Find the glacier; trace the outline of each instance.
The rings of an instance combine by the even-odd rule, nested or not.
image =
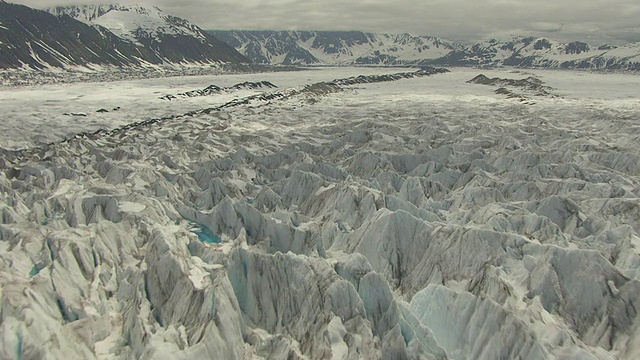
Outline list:
[[[89,107],[124,105],[116,120],[90,112],[86,123],[75,123],[76,137],[53,136],[46,143],[18,130],[3,136],[0,169],[0,358],[181,359],[206,358],[243,359],[636,359],[640,351],[640,271],[639,176],[637,78],[573,72],[482,70],[487,78],[512,79],[498,84],[473,84],[477,69],[458,69],[415,76],[393,74],[389,69],[342,68],[299,72],[114,82],[77,104]],[[161,100],[159,96],[218,84],[222,87],[245,82],[268,81],[279,86]],[[545,92],[531,94],[514,83],[532,77],[544,85]],[[132,105],[108,96],[120,86],[138,95]],[[63,99],[85,90],[90,84],[56,85]],[[0,96],[18,117],[19,99],[0,88]],[[523,96],[527,101],[494,92],[498,86]],[[33,112],[63,110],[50,104]],[[587,93],[581,83],[601,85]],[[16,89],[22,95],[39,89]]]

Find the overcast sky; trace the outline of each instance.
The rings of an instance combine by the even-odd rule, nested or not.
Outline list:
[[[375,32],[402,33],[406,32],[416,35],[430,35],[458,41],[474,41],[492,38],[504,38],[511,35],[544,36],[561,41],[580,40],[595,43],[640,41],[640,0],[422,0],[258,0],[117,0],[113,2],[157,6],[166,12],[189,20],[206,29],[228,29],[323,30],[359,30]],[[38,0],[7,0],[39,8],[58,5],[81,4],[104,4],[110,1]]]

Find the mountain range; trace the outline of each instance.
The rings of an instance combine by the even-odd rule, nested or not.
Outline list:
[[[248,63],[277,65],[382,66],[419,66],[432,65],[443,66],[516,67],[640,71],[640,43],[630,43],[619,47],[611,45],[595,46],[579,41],[564,43],[545,38],[520,36],[504,40],[493,39],[473,44],[463,44],[434,37],[405,34],[388,34],[357,31],[280,31],[204,30],[188,21],[165,13],[159,9],[130,5],[86,5],[55,7],[44,10],[38,10],[0,0],[0,69],[14,69],[19,68],[42,69],[83,67],[93,69],[105,66],[123,67],[174,64]]]
[[[545,38],[520,36],[501,41],[493,39],[475,44],[463,44],[432,37],[405,34],[395,35],[370,33],[355,31],[340,32],[322,31],[239,31],[212,30],[212,34],[231,45],[255,63],[296,65],[424,65],[459,66],[500,66],[581,69],[616,70],[640,71],[640,43],[632,43],[618,47],[611,45],[595,46],[580,42],[564,43]]]
[[[442,58],[453,51],[463,49],[460,45],[433,37],[421,36],[381,34],[368,33],[357,31],[211,31],[212,34],[231,45],[250,59],[253,63],[268,64],[301,65],[326,64],[331,65],[351,65],[356,64],[379,65],[388,65],[412,63],[418,63],[426,60]]]
[[[199,64],[248,62],[248,60],[227,44],[185,20],[164,13],[156,8],[149,9],[136,6],[121,6],[117,5],[56,7],[45,11],[0,1],[0,69],[17,68],[45,69],[50,68],[67,68],[77,66],[93,68],[97,66],[126,66],[195,63]]]

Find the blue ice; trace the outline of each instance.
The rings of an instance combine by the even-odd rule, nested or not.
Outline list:
[[[204,243],[221,243],[221,238],[217,235],[212,232],[208,227],[195,223],[189,221],[189,227],[190,231],[197,235],[200,241]]]

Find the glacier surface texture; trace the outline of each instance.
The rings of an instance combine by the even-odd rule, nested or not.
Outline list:
[[[640,255],[640,156],[639,79],[635,77],[547,71],[483,71],[484,78],[477,69],[454,69],[450,72],[410,71],[350,68],[221,77],[174,78],[92,84],[50,85],[49,101],[24,107],[35,88],[0,89],[0,102],[6,110],[0,164],[0,359],[637,359],[640,354]],[[221,91],[242,83],[265,84],[271,85]],[[34,126],[21,129],[21,119]]]

